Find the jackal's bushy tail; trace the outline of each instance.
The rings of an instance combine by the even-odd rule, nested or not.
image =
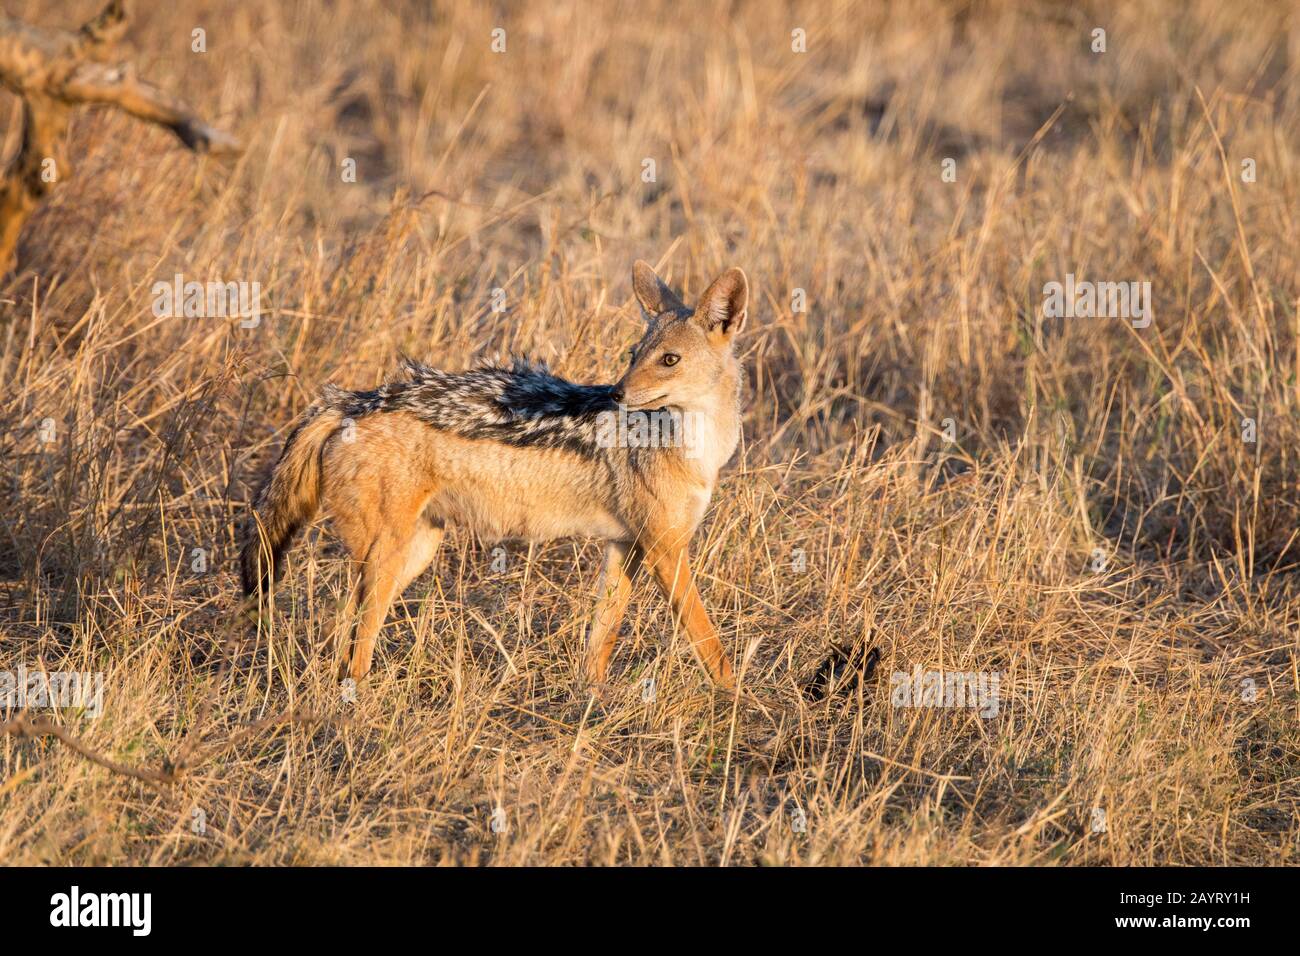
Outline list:
[[[282,567],[283,555],[298,530],[313,517],[319,508],[322,488],[321,455],[324,444],[340,425],[344,417],[340,405],[341,391],[328,385],[321,400],[310,406],[295,425],[271,474],[257,494],[245,533],[241,557],[241,578],[245,596],[255,595],[259,589],[268,594]]]

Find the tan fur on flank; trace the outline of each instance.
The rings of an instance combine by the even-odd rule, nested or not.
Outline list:
[[[274,470],[256,500],[243,553],[243,588],[251,597],[268,591],[294,534],[322,507],[351,555],[357,586],[347,613],[359,613],[345,648],[341,674],[361,680],[370,670],[376,638],[393,600],[435,558],[446,524],[460,525],[487,539],[601,538],[608,542],[589,634],[585,671],[590,682],[603,682],[635,576],[643,568],[659,586],[710,678],[723,687],[733,686],[732,668],[694,583],[687,546],[711,499],[721,467],[730,459],[739,441],[741,368],[733,347],[747,317],[748,283],[741,269],[729,269],[711,284],[695,309],[687,308],[644,262],[635,264],[632,284],[648,325],[623,378],[613,386],[581,386],[553,377],[542,365],[486,366],[453,375],[408,362],[407,376],[365,393],[328,388],[296,425]],[[677,442],[658,445],[636,438],[610,444],[604,425],[639,415],[680,424]]]

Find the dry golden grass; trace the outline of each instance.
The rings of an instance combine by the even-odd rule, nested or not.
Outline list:
[[[87,745],[118,763],[158,769],[196,741],[218,750],[172,787],[156,788],[94,765],[51,738],[0,737],[0,860],[13,863],[1278,864],[1300,855],[1298,365],[1299,21],[1287,4],[1018,4],[540,3],[502,12],[485,3],[255,3],[142,4],[128,39],[144,72],[244,139],[248,151],[233,165],[194,157],[161,132],[109,113],[78,116],[69,149],[79,168],[31,222],[1,303],[0,667],[105,672],[103,716],[57,715]],[[744,677],[740,700],[711,693],[656,596],[641,586],[612,666],[613,696],[593,706],[578,684],[580,650],[599,551],[591,542],[510,548],[506,572],[493,572],[489,547],[452,534],[437,567],[408,590],[383,632],[374,673],[353,704],[340,699],[326,650],[346,581],[327,528],[293,551],[272,629],[215,691],[223,629],[236,606],[235,542],[245,503],[292,420],[325,381],[362,388],[383,378],[401,350],[452,368],[491,352],[530,352],[578,380],[611,380],[638,330],[628,271],[636,257],[658,260],[691,297],[724,265],[743,265],[753,285],[745,441],[696,540],[705,598]],[[1152,282],[1156,321],[1141,331],[1120,319],[1040,320],[1041,284],[1066,275]],[[225,319],[154,318],[151,285],[181,272],[188,279],[260,282],[268,314],[254,330]],[[891,707],[889,675],[916,667],[1002,674],[1000,713]],[[807,703],[799,690],[833,642],[882,650],[876,681],[830,702]],[[6,10],[38,24],[76,26],[96,0],[29,0]],[[330,717],[324,725],[270,725],[223,745],[242,728],[294,708]],[[1088,50],[1093,26],[1107,28],[1107,53]],[[208,53],[190,52],[193,28],[206,28]],[[507,53],[489,50],[494,26],[507,29]],[[957,183],[940,180],[942,158],[957,159]],[[791,29],[807,30],[807,53],[791,52]],[[208,571],[191,570],[193,548],[210,552]]]

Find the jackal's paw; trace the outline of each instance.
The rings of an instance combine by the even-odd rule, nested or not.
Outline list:
[[[337,673],[337,678],[341,682],[351,681],[354,686],[358,686],[365,681],[369,673],[369,668],[362,669],[345,658],[340,664]]]
[[[613,695],[613,688],[606,682],[593,680],[589,678],[583,681],[580,687],[580,693],[599,704],[608,703]]]

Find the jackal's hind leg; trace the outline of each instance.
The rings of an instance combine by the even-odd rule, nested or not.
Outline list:
[[[445,529],[442,524],[429,522],[427,519],[421,518],[407,548],[406,558],[395,596],[400,597],[407,587],[431,565],[436,557],[445,534]]]
[[[409,583],[427,567],[435,555],[442,537],[442,528],[433,526],[420,516],[418,498],[407,502],[408,507],[401,509],[392,508],[381,515],[376,511],[349,514],[335,521],[336,527],[353,557],[350,594],[342,622],[345,636],[339,677],[360,680],[370,671],[375,642],[393,601]]]

